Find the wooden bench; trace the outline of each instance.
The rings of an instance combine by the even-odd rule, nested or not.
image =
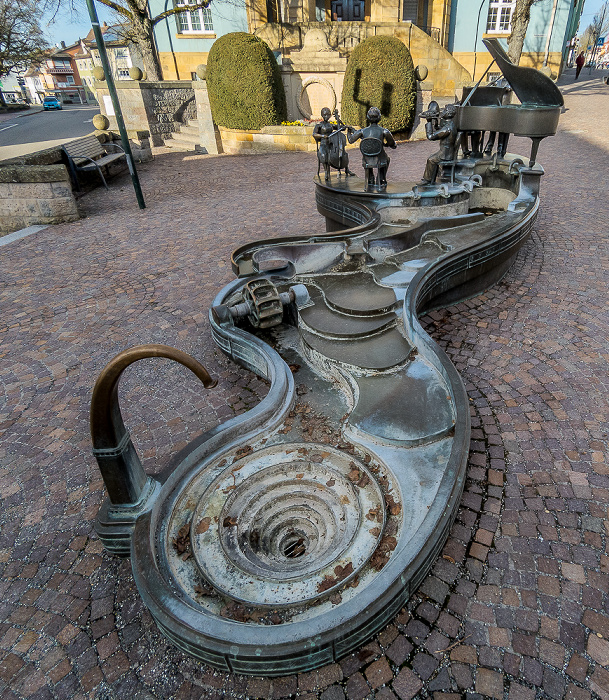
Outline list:
[[[117,144],[111,143],[105,145],[118,149],[118,152],[108,153],[100,142],[94,135],[90,135],[63,144],[62,149],[67,157],[69,166],[72,173],[75,184],[77,190],[81,190],[78,177],[78,172],[88,172],[97,170],[106,189],[109,189],[103,174],[101,168],[122,159],[126,159],[126,155],[122,147]]]

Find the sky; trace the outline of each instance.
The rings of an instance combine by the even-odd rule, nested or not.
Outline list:
[[[85,1],[81,0],[79,5],[83,8],[76,14],[65,11],[58,14],[54,19],[49,15],[45,16],[41,22],[41,26],[49,43],[54,44],[64,41],[68,46],[75,43],[80,38],[84,38],[91,29],[91,24]],[[100,22],[112,22],[112,16],[108,9],[99,3],[96,3],[96,8]]]
[[[592,21],[595,15],[603,4],[605,0],[586,0],[583,11],[580,21],[580,33],[582,33]]]

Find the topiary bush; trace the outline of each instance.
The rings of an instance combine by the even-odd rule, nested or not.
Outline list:
[[[258,130],[265,126],[279,124],[287,118],[286,98],[277,61],[266,43],[253,35],[241,32],[225,34],[215,41],[209,53],[206,76],[212,116],[216,124],[229,128],[254,130]]]
[[[371,106],[379,107],[382,115],[381,125],[392,131],[404,131],[412,128],[416,104],[416,82],[414,65],[408,48],[397,38],[388,36],[374,36],[363,41],[354,49],[349,59],[343,85],[341,109],[342,113],[341,117],[344,122],[362,127],[366,125],[366,113]]]

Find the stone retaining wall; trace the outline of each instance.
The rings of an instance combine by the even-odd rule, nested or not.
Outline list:
[[[149,130],[153,146],[162,146],[166,137],[179,130],[180,125],[197,118],[197,112],[192,81],[116,81],[115,85],[122,111],[125,126],[128,131]],[[117,130],[117,123],[106,82],[96,80],[95,87],[101,113],[109,119],[111,128]]]
[[[25,165],[0,168],[0,235],[36,224],[54,224],[75,221],[80,217],[72,191],[68,172],[65,165],[57,164],[55,165]]]
[[[73,221],[80,217],[72,190],[72,185],[61,146],[57,146],[10,159],[0,161],[0,236],[31,225],[42,225],[63,223]],[[137,131],[129,134],[134,160],[144,162],[152,159],[148,131]],[[110,141],[119,141],[117,134],[108,131],[94,133],[102,143]],[[97,186],[102,184],[97,172],[80,174],[82,178],[89,179]],[[114,168],[112,172],[128,168],[123,158]]]
[[[312,135],[314,126],[268,126],[259,131],[231,129],[222,126],[218,127],[223,152],[230,154],[254,154],[283,151],[316,151],[317,147]],[[431,91],[425,89],[418,91],[416,117],[408,141],[426,140],[425,127],[425,121],[421,120],[419,115],[431,99]],[[359,148],[359,142],[353,145],[346,143],[347,150]],[[450,100],[444,100],[442,104]]]
[[[259,131],[231,129],[219,127],[223,151],[230,154],[254,154],[281,151],[316,151],[316,144],[312,136],[314,126],[268,126]]]

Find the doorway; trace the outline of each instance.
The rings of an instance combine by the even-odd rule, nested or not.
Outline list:
[[[348,21],[363,22],[365,18],[364,0],[332,0],[331,5],[332,21]]]

